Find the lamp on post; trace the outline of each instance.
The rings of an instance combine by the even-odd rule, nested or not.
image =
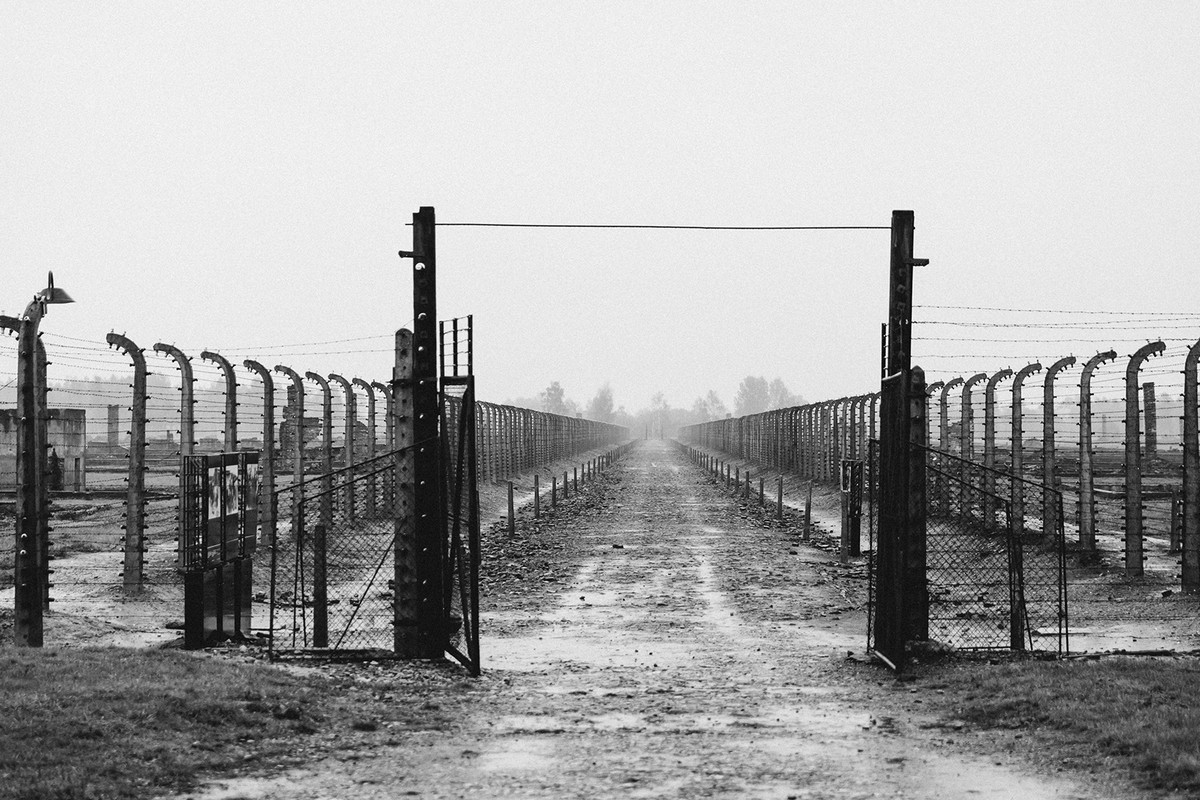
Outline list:
[[[19,646],[41,647],[43,643],[43,599],[47,588],[48,566],[47,528],[48,500],[46,483],[47,453],[44,359],[38,359],[38,329],[49,305],[70,303],[74,300],[63,290],[55,288],[52,271],[48,277],[48,286],[36,294],[19,320],[18,357],[17,515],[14,574],[14,641]]]

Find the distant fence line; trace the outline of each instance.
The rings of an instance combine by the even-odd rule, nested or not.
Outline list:
[[[929,383],[926,439],[933,448],[1063,490],[1075,502],[1074,533],[1082,550],[1096,549],[1098,502],[1110,507],[1105,519],[1117,517],[1113,504],[1119,503],[1124,537],[1124,571],[1131,576],[1143,575],[1145,535],[1163,536],[1172,552],[1182,552],[1182,582],[1186,591],[1200,591],[1200,443],[1197,431],[1197,366],[1200,362],[1200,342],[1172,354],[1182,370],[1159,366],[1153,376],[1182,375],[1181,423],[1168,439],[1159,435],[1159,400],[1154,382],[1141,380],[1148,359],[1160,359],[1167,351],[1162,340],[1143,345],[1122,362],[1114,350],[1102,351],[1087,359],[1065,357],[1043,366],[1041,362]],[[841,458],[864,458],[878,425],[878,394],[866,394],[681,427],[679,440],[820,481],[835,481]],[[1056,524],[1054,504],[1045,503],[1041,509],[1043,530],[1053,530]],[[1063,378],[1073,368],[1079,368],[1078,392],[1069,397]],[[1120,407],[1120,438],[1113,434],[1110,414]],[[1099,386],[1109,390],[1098,413]],[[1030,385],[1041,372],[1041,386]]]

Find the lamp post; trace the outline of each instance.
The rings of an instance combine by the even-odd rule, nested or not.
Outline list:
[[[46,525],[38,525],[47,513],[46,477],[47,465],[45,426],[45,375],[38,367],[37,351],[38,329],[49,305],[74,302],[66,292],[54,286],[53,274],[49,272],[47,288],[37,293],[27,307],[19,322],[18,359],[17,514],[14,577],[14,639],[17,646],[40,647],[43,643],[43,597],[47,584],[47,568]]]

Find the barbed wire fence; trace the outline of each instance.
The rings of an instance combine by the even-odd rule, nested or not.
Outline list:
[[[392,334],[281,345],[202,347],[110,334],[136,350],[145,363],[144,428],[136,432],[135,360],[124,347],[47,332],[41,334],[48,362],[48,448],[51,492],[46,641],[86,641],[127,629],[130,643],[174,638],[183,615],[179,544],[181,456],[239,449],[260,450],[270,434],[275,446],[268,455],[277,488],[289,486],[296,474],[287,461],[288,437],[297,435],[288,378],[274,368],[291,365],[304,377],[303,361],[368,354],[393,354]],[[311,375],[306,380],[304,475],[318,474],[330,459],[335,468],[386,452],[393,444],[389,376]],[[618,426],[495,404],[479,404],[481,478],[494,481],[628,438],[628,432]],[[17,407],[17,336],[0,335],[0,409]],[[0,549],[0,589],[13,584],[14,550]],[[15,425],[0,433],[0,450],[16,461]],[[268,410],[264,378],[247,360],[273,374],[272,402]],[[0,471],[0,493],[13,491],[17,473]],[[190,416],[180,362],[180,355],[190,371]],[[230,405],[225,361],[233,377],[234,405]],[[319,379],[330,385],[327,413]]]
[[[1065,532],[1072,552],[1068,579],[1075,621],[1194,618],[1200,610],[1190,595],[1200,591],[1200,555],[1185,546],[1185,414],[1197,412],[1184,406],[1186,368],[1200,333],[1200,312],[1132,312],[927,305],[914,309],[913,361],[923,366],[929,391],[927,440],[933,448],[1063,491]],[[765,467],[828,483],[835,479],[834,463],[864,451],[859,440],[864,431],[873,439],[879,422],[877,395],[866,395],[868,412],[862,416],[853,397],[733,419],[717,420],[680,430],[680,440]],[[1014,497],[1014,507],[1028,530],[1051,530],[1053,504]]]

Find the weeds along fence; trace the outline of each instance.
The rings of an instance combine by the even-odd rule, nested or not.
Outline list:
[[[179,532],[181,457],[246,449],[260,451],[260,495],[327,472],[369,463],[394,449],[397,418],[389,383],[296,369],[278,362],[346,352],[346,342],[258,349],[184,350],[160,341],[149,346],[114,333],[103,343],[46,333],[41,336],[48,364],[47,436],[50,491],[48,561],[47,640],[110,635],[113,625],[129,628],[131,641],[182,618]],[[492,481],[628,439],[628,432],[618,426],[496,404],[478,403],[477,412],[479,479]],[[0,514],[14,525],[12,496],[16,482],[17,337],[0,335]],[[393,353],[387,335],[352,341],[353,352]],[[0,590],[13,586],[15,551],[0,550]],[[295,442],[302,442],[300,464],[295,457]]]

